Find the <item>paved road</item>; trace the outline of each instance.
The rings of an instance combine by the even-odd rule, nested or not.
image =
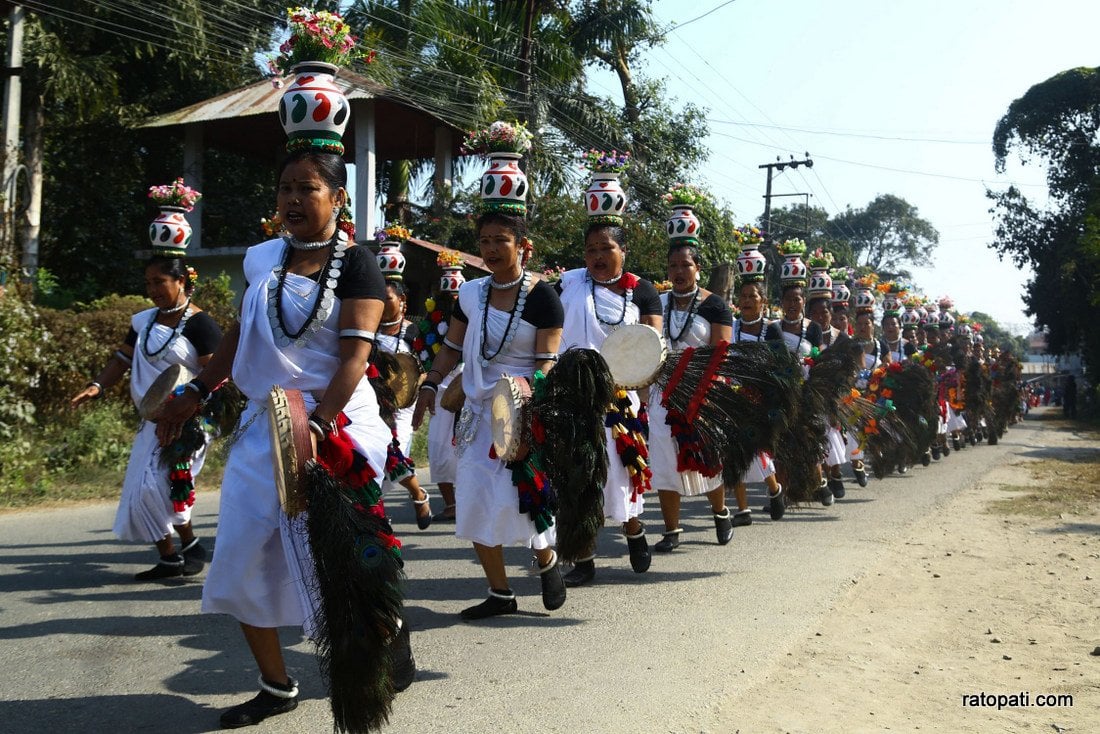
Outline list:
[[[673,555],[656,557],[650,572],[640,576],[629,570],[625,541],[609,529],[601,537],[596,586],[571,591],[566,607],[550,615],[541,608],[537,580],[522,573],[530,558],[519,548],[507,553],[522,614],[474,623],[460,622],[458,610],[485,597],[485,583],[469,546],[453,539],[451,525],[417,532],[408,500],[395,495],[389,501],[406,546],[408,610],[419,669],[418,682],[398,698],[388,733],[451,732],[733,732],[741,707],[798,705],[778,690],[771,700],[741,701],[739,695],[782,655],[799,654],[798,641],[822,626],[832,602],[888,544],[898,542],[909,525],[973,483],[996,464],[1037,443],[1038,423],[1027,423],[1012,429],[999,446],[970,448],[928,468],[852,490],[834,507],[797,510],[776,524],[760,517],[725,547],[714,545],[712,524],[702,498],[686,502],[684,544]],[[0,732],[203,732],[216,729],[218,711],[251,696],[255,689],[254,665],[232,619],[198,615],[202,580],[138,585],[129,578],[150,563],[150,549],[116,542],[110,531],[114,505],[98,504],[68,509],[0,515]],[[302,680],[303,702],[296,712],[263,723],[255,732],[331,732],[331,719],[308,641],[289,628],[282,633],[292,673]],[[218,494],[200,493],[195,520],[200,536],[214,535]],[[652,530],[661,527],[655,499],[646,514]],[[751,506],[763,505],[759,490]]]

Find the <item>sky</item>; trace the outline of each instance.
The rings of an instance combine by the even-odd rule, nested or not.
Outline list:
[[[1030,325],[1020,297],[1030,273],[1000,260],[988,245],[994,238],[986,188],[1004,189],[1010,181],[1041,200],[1045,192],[1043,168],[1011,164],[1004,176],[996,174],[990,140],[998,119],[1032,86],[1068,68],[1099,65],[1095,30],[1100,27],[1100,3],[1083,0],[737,0],[722,7],[722,0],[655,0],[654,13],[663,24],[682,23],[717,7],[713,13],[670,33],[664,46],[647,52],[641,66],[646,75],[666,78],[671,94],[708,110],[710,160],[690,177],[732,208],[739,220],[754,221],[762,212],[766,173],[758,165],[810,152],[814,168],[785,171],[773,180],[773,193],[811,193],[810,202],[834,215],[848,206],[862,208],[881,193],[904,197],[941,233],[932,267],[914,269],[914,282],[928,296],[952,295],[960,311],[983,311],[1014,332],[1025,333]],[[592,91],[610,94],[618,85],[610,74],[592,77]],[[802,196],[773,199],[773,207],[806,201]]]

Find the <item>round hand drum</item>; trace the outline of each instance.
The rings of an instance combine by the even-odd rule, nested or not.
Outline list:
[[[187,384],[194,378],[194,374],[185,366],[178,364],[172,364],[165,369],[154,381],[146,392],[138,406],[139,415],[144,419],[150,421],[155,421],[164,403],[178,386]]]
[[[620,327],[614,331],[607,337],[599,351],[606,362],[617,387],[624,390],[638,390],[652,385],[657,379],[667,356],[667,349],[663,336],[657,329],[645,324],[634,324]]]
[[[526,378],[504,376],[496,383],[491,403],[491,422],[493,446],[497,457],[505,461],[513,461],[521,459],[527,454],[528,448],[525,441],[529,426],[530,419],[528,408],[532,393],[530,383]]]
[[[423,378],[421,365],[419,361],[414,355],[407,353],[397,353],[392,355],[396,368],[392,370],[387,383],[394,394],[396,407],[400,409],[408,408],[416,402],[419,386]]]
[[[274,458],[274,477],[281,505],[287,517],[295,517],[306,509],[306,498],[301,483],[306,464],[314,457],[305,403],[301,392],[296,390],[286,390],[276,385],[269,394],[268,411]]]

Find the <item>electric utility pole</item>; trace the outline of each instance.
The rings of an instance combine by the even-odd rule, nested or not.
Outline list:
[[[771,225],[770,216],[771,208],[773,171],[783,172],[788,166],[792,169],[796,169],[801,165],[811,168],[814,162],[807,151],[803,160],[796,160],[791,155],[789,161],[782,161],[777,155],[776,162],[758,165],[758,168],[767,169],[767,175],[765,199],[765,207],[762,224],[766,243],[771,243]]]

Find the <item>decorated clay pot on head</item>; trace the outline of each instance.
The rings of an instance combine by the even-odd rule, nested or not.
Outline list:
[[[808,289],[810,298],[815,298],[826,297],[832,299],[833,295],[833,282],[826,266],[811,268],[811,272]]]
[[[621,222],[624,214],[627,201],[627,197],[620,183],[620,174],[612,172],[595,172],[585,194],[586,212],[593,222],[605,221],[611,223]]]
[[[941,329],[949,329],[954,325],[955,321],[954,317],[949,312],[940,310],[938,314],[938,322]]]
[[[443,272],[440,281],[440,291],[447,293],[457,293],[462,284],[466,282],[462,270],[462,266],[444,266],[442,269]]]
[[[862,313],[873,312],[876,304],[876,300],[872,286],[857,286],[855,297],[855,307],[858,313]]]
[[[902,307],[901,301],[899,295],[895,293],[886,293],[884,297],[883,304],[884,312],[891,313],[897,313],[901,311]]]
[[[527,177],[518,165],[522,155],[516,153],[494,152],[489,154],[489,167],[482,176],[480,194],[483,206],[490,210],[522,216],[526,214],[525,199],[528,187]]]
[[[767,264],[767,259],[759,250],[757,244],[742,245],[742,252],[737,256],[736,264],[738,275],[742,282],[750,282],[764,280]]]
[[[920,325],[921,321],[920,315],[915,308],[910,307],[906,307],[900,317],[900,323],[903,328],[913,327],[914,328]]]
[[[303,62],[292,67],[294,78],[286,88],[279,102],[279,119],[288,137],[287,150],[292,152],[304,148],[318,148],[341,155],[345,152],[341,140],[350,116],[350,107],[342,91],[334,82],[337,66],[321,62]]]
[[[701,227],[700,222],[693,210],[693,206],[684,204],[673,205],[673,212],[666,223],[666,229],[670,242],[683,241],[697,241]]]
[[[192,229],[185,216],[186,208],[175,206],[159,206],[160,213],[151,223],[149,233],[150,241],[155,251],[162,251],[166,250],[184,252],[189,245],[192,237]]]
[[[401,242],[394,240],[386,240],[381,244],[376,257],[380,269],[385,279],[401,279],[407,261],[401,251]]]
[[[805,283],[807,275],[807,268],[799,253],[784,254],[784,259],[781,270],[781,282],[785,284],[800,283]]]

